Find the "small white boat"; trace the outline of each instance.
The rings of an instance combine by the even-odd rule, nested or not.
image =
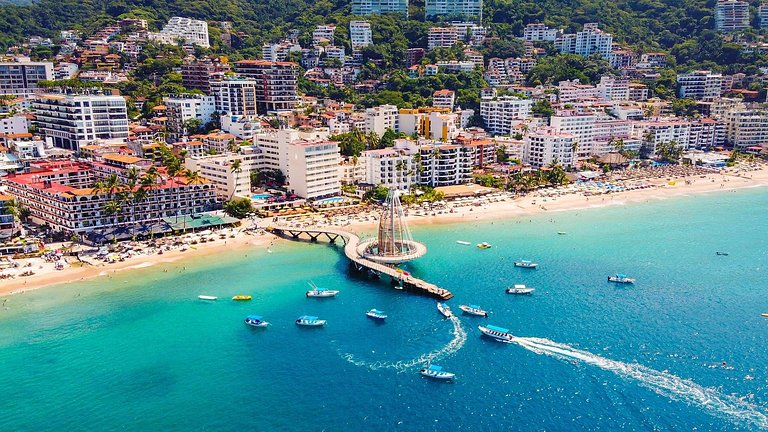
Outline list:
[[[483,242],[476,245],[476,246],[481,249],[488,249],[492,247],[489,243],[485,242]]]
[[[506,293],[510,294],[523,295],[530,295],[536,290],[533,288],[529,288],[527,287],[523,284],[515,284],[513,287],[507,288]]]
[[[262,317],[258,315],[250,315],[245,318],[244,322],[248,325],[253,327],[264,328],[268,326],[269,324],[268,322],[264,321]]]
[[[516,261],[514,264],[515,267],[526,268],[533,269],[537,268],[538,264],[534,262],[527,260],[523,260],[519,261]]]
[[[456,374],[444,371],[443,370],[442,366],[432,365],[427,368],[422,369],[418,372],[422,375],[431,378],[441,380],[450,380],[454,378]]]
[[[295,321],[297,325],[306,326],[323,326],[326,324],[326,320],[322,320],[315,316],[304,315],[300,317]]]
[[[624,274],[616,274],[614,275],[608,276],[608,281],[611,282],[622,284],[633,284],[636,280],[628,277]]]
[[[455,242],[462,245],[470,245],[471,243],[466,241],[458,240]]]
[[[199,294],[198,299],[202,300],[211,301],[217,300],[217,297],[215,296],[204,295],[200,295]]]
[[[471,315],[488,317],[488,313],[481,308],[480,306],[476,305],[460,305],[459,308],[464,312]]]
[[[314,283],[310,282],[309,285],[313,288],[305,293],[307,297],[312,297],[323,298],[334,297],[341,291],[335,290],[330,290],[322,288],[317,287]]]
[[[506,342],[512,342],[514,336],[510,333],[508,329],[490,325],[486,326],[478,326],[478,329],[485,335],[499,341]]]
[[[564,231],[560,231],[559,230],[558,235],[565,235],[568,233]]]
[[[365,313],[369,318],[381,320],[383,320],[387,318],[387,316],[384,312],[374,308]]]
[[[449,318],[453,317],[453,314],[449,306],[443,303],[438,302],[437,304],[437,308],[442,315],[447,318]]]

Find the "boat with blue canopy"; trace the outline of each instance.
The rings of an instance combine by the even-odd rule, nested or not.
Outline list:
[[[486,326],[478,326],[478,329],[485,335],[499,341],[506,342],[512,342],[514,336],[510,333],[508,329],[492,325],[488,325]]]
[[[609,276],[608,277],[608,281],[611,282],[623,284],[633,284],[636,280],[631,278],[624,274],[618,273],[617,274]]]
[[[310,281],[309,284],[312,289],[306,292],[306,296],[308,297],[325,298],[334,297],[341,291],[335,290],[331,290],[319,287]]]
[[[323,326],[326,324],[326,320],[322,320],[315,316],[304,315],[300,317],[295,321],[297,325],[315,327],[319,326]]]
[[[450,380],[455,377],[455,373],[445,372],[441,366],[431,365],[428,367],[420,370],[419,373],[424,376],[435,379],[442,380]]]
[[[488,312],[482,309],[480,306],[471,304],[469,305],[460,305],[459,308],[460,309],[464,312],[471,315],[488,317]]]
[[[244,322],[248,325],[253,327],[264,328],[268,326],[269,324],[268,322],[264,321],[262,316],[258,315],[250,315],[245,318]]]

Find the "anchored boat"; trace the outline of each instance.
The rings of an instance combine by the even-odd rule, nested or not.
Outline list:
[[[326,320],[322,320],[315,316],[304,315],[300,317],[295,321],[297,325],[306,326],[310,326],[314,327],[319,326],[323,326],[326,324]]]
[[[422,375],[431,378],[441,380],[450,380],[454,378],[456,374],[444,371],[443,370],[442,366],[432,365],[427,368],[422,369],[418,372]]]
[[[521,295],[530,295],[536,290],[533,288],[529,288],[527,287],[523,284],[515,284],[513,287],[507,288],[506,293],[510,294]]]
[[[508,329],[490,325],[486,326],[478,326],[478,329],[485,335],[499,341],[506,342],[512,342],[514,336],[510,333]]]
[[[312,289],[306,292],[306,297],[314,297],[323,298],[334,297],[341,291],[335,290],[330,290],[322,288],[317,287],[314,283],[310,282],[309,284]]]
[[[624,274],[616,274],[614,275],[608,276],[608,281],[611,282],[622,284],[633,284],[636,280],[628,277]]]
[[[370,318],[379,320],[383,320],[387,318],[387,316],[384,312],[374,308],[365,313]]]
[[[244,322],[248,325],[253,327],[264,328],[268,326],[269,324],[268,322],[264,321],[262,316],[256,315],[250,315],[245,318]]]
[[[471,315],[488,317],[488,313],[481,308],[480,306],[476,305],[460,305],[459,308],[464,312]]]
[[[457,240],[456,243],[463,245],[470,245],[471,243],[467,241]]]
[[[232,300],[237,301],[248,301],[252,299],[252,296],[248,295],[237,295],[232,297]]]
[[[517,267],[524,268],[533,269],[537,268],[538,264],[529,260],[522,260],[514,262],[514,266]]]
[[[202,300],[211,301],[217,300],[217,297],[215,296],[204,295],[200,295],[199,294],[198,299]]]
[[[487,249],[492,247],[489,243],[485,242],[484,242],[477,244],[477,247],[481,249]]]

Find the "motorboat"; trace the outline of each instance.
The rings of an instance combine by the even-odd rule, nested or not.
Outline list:
[[[437,308],[442,315],[447,318],[449,318],[453,317],[453,314],[449,306],[446,304],[438,302],[437,304]]]
[[[232,297],[232,300],[237,301],[248,301],[252,299],[252,296],[248,295],[237,295]]]
[[[558,233],[556,234],[561,235],[567,235],[567,232],[563,231],[558,231]]]
[[[478,326],[478,329],[485,335],[499,341],[506,342],[512,342],[514,336],[510,333],[508,329],[490,325],[486,326]]]
[[[471,315],[488,317],[488,313],[479,306],[477,305],[473,305],[469,304],[471,305],[460,305],[459,308],[460,309],[464,312]]]
[[[720,251],[716,252],[716,255],[721,256],[726,256],[730,255],[726,252],[723,252]]]
[[[322,320],[315,316],[304,315],[300,317],[295,321],[297,325],[306,326],[323,326],[326,324],[326,320]]]
[[[262,316],[256,315],[250,315],[246,317],[244,321],[247,325],[255,327],[264,328],[268,326],[269,324],[268,322],[264,321]]]
[[[765,318],[768,318],[768,313],[762,313],[761,316]]]
[[[384,312],[374,308],[366,312],[366,316],[370,318],[379,320],[383,320],[387,318],[387,316]]]
[[[537,268],[538,264],[529,260],[522,260],[514,262],[514,266],[517,267],[524,268],[533,269]]]
[[[323,288],[318,287],[313,283],[310,282],[309,284],[312,289],[306,292],[306,297],[312,297],[323,298],[334,297],[341,291],[335,290],[330,290]]]
[[[467,241],[457,240],[456,242],[457,244],[466,245],[470,245],[471,243]]]
[[[200,295],[199,294],[198,299],[202,300],[211,301],[217,300],[217,298],[216,296],[204,295]]]
[[[484,242],[477,244],[477,247],[481,249],[488,249],[492,247],[489,243],[485,242]]]
[[[614,275],[608,276],[608,281],[611,282],[622,284],[633,284],[636,280],[628,277],[624,274],[616,274]]]
[[[420,370],[419,373],[424,376],[435,379],[442,380],[450,380],[455,377],[455,373],[445,372],[441,366],[431,365],[428,367]]]
[[[506,289],[506,293],[508,294],[523,295],[531,295],[535,290],[534,288],[530,288],[523,284],[515,284],[514,286]]]

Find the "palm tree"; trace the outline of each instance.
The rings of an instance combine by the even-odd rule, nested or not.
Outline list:
[[[230,199],[231,200],[234,196],[236,190],[237,184],[238,186],[239,175],[242,171],[242,161],[239,159],[234,159],[230,165],[230,169],[231,173],[235,174],[233,189]]]

